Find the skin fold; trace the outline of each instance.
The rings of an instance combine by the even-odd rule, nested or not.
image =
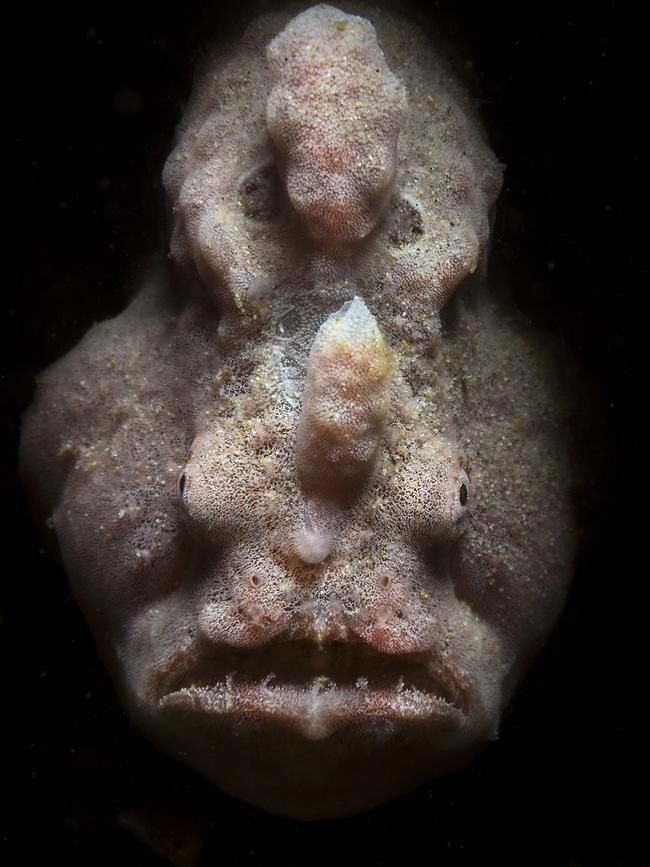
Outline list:
[[[577,546],[572,494],[576,476],[569,447],[571,400],[560,375],[563,352],[493,300],[485,275],[491,213],[501,186],[502,168],[488,146],[472,100],[422,29],[396,13],[356,4],[291,8],[254,19],[237,42],[215,47],[198,78],[162,176],[174,218],[170,244],[123,313],[90,329],[78,346],[40,375],[35,401],[23,418],[21,472],[38,521],[47,527],[125,706],[140,729],[163,750],[189,764],[224,791],[277,814],[308,819],[341,816],[365,810],[463,764],[495,736],[514,689],[558,618],[570,583]]]

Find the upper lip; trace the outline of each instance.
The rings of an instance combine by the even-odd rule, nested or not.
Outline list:
[[[321,645],[308,640],[289,640],[243,649],[222,645],[213,647],[209,653],[179,665],[179,660],[156,678],[154,692],[161,707],[167,709],[180,708],[221,714],[253,709],[261,715],[279,718],[301,730],[305,729],[305,715],[313,714],[318,704],[319,727],[327,717],[330,730],[335,719],[341,721],[362,715],[374,715],[409,718],[433,716],[441,720],[460,722],[468,714],[468,686],[453,665],[432,651],[399,654],[382,652],[366,644],[336,641]],[[273,694],[282,700],[271,701]]]

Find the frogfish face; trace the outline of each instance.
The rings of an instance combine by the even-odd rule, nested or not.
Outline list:
[[[293,16],[276,12],[253,21],[236,45],[219,47],[196,87],[163,174],[174,217],[170,259],[160,259],[124,313],[92,328],[77,347],[42,374],[35,402],[25,417],[21,453],[22,471],[37,519],[47,526],[125,706],[138,726],[158,747],[192,766],[226,792],[277,814],[323,819],[362,811],[464,764],[496,735],[516,685],[558,618],[570,579],[576,544],[571,500],[572,468],[566,426],[569,408],[557,371],[559,359],[527,325],[492,302],[484,272],[490,213],[500,187],[501,170],[486,142],[473,106],[431,42],[415,25],[386,10],[319,5]]]

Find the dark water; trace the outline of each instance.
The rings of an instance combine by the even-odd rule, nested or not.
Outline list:
[[[33,375],[75,343],[93,321],[120,311],[145,262],[164,235],[159,175],[189,83],[186,55],[205,4],[187,1],[180,10],[116,2],[72,14],[56,7],[19,9],[6,33],[12,67],[4,87],[6,132],[13,154],[5,165],[5,212],[15,230],[6,249],[12,266],[2,295],[4,335],[2,481],[7,515],[1,605],[4,778],[13,806],[2,814],[2,846],[15,854],[2,864],[54,857],[65,865],[153,865],[166,863],[121,825],[167,828],[186,854],[202,839],[205,863],[356,863],[374,865],[416,861],[445,865],[514,864],[524,867],[625,867],[649,863],[639,797],[632,790],[647,779],[647,723],[639,708],[646,688],[643,612],[639,598],[647,567],[640,556],[635,517],[644,509],[640,474],[645,437],[635,404],[632,328],[647,281],[640,184],[648,167],[640,136],[642,102],[640,26],[619,3],[576,3],[452,5],[470,41],[497,154],[509,165],[493,251],[494,263],[521,275],[518,300],[536,321],[565,338],[598,385],[609,440],[607,464],[612,480],[606,499],[584,504],[596,508],[596,531],[582,554],[572,600],[543,657],[523,686],[498,742],[466,771],[361,817],[312,825],[277,819],[221,796],[190,772],[161,757],[131,730],[113,695],[61,572],[42,551],[14,476],[19,414],[29,402]]]

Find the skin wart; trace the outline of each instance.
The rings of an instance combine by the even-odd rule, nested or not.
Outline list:
[[[576,545],[571,490],[574,475],[567,443],[568,400],[560,384],[558,355],[514,314],[493,303],[484,275],[491,211],[501,186],[502,168],[489,148],[471,100],[417,25],[393,13],[359,5],[321,6],[260,16],[235,44],[216,49],[199,77],[163,174],[174,217],[170,258],[160,260],[123,314],[92,327],[78,346],[44,372],[22,430],[22,472],[38,519],[52,527],[69,578],[128,712],[157,746],[192,766],[226,792],[276,813],[303,818],[337,817],[367,809],[468,761],[496,732],[514,689],[559,616],[571,577]]]

